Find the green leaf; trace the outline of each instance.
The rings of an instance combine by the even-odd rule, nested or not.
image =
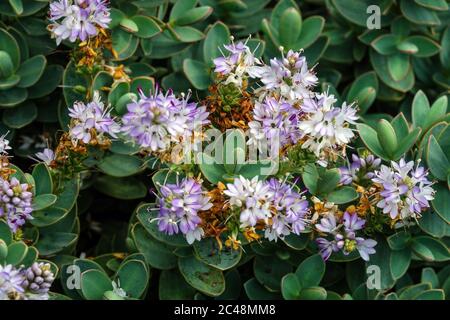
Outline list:
[[[357,1],[349,0],[332,0],[333,5],[342,16],[349,21],[358,25],[365,28],[367,27],[367,19],[369,14],[373,14],[373,11],[367,12],[368,7],[374,4],[374,2],[370,0],[361,0]],[[382,13],[388,10],[389,2],[383,2],[378,4]],[[389,21],[390,19],[384,15],[381,15],[381,26],[385,26]]]
[[[375,100],[378,89],[378,80],[374,71],[368,72],[361,75],[353,82],[348,92],[347,97],[347,101],[350,102],[356,101],[358,105],[360,113],[363,114],[368,110]]]
[[[298,267],[295,273],[298,278],[301,288],[307,288],[317,286],[321,281],[325,272],[325,264],[322,258],[318,253],[314,255],[309,257],[304,260]]]
[[[15,242],[11,243],[8,247],[8,253],[5,260],[6,264],[11,264],[14,266],[19,266],[23,259],[26,257],[28,249],[27,245],[24,242],[20,241],[19,242]]]
[[[180,26],[193,24],[203,20],[207,18],[213,11],[212,7],[206,6],[200,6],[202,7],[198,7],[190,9],[182,13],[174,19],[172,21],[172,18],[170,23],[175,24]]]
[[[450,194],[449,187],[441,183],[437,183],[433,187],[436,191],[434,199],[431,202],[434,209],[439,216],[448,224],[450,224]]]
[[[428,141],[427,156],[427,160],[428,166],[433,175],[440,180],[446,181],[448,175],[450,171],[450,162],[447,158],[446,154],[443,151],[436,139],[432,134]]]
[[[416,3],[424,7],[428,8],[432,10],[439,11],[446,11],[450,8],[445,0],[414,0]]]
[[[28,96],[27,90],[23,88],[15,87],[14,87],[7,90],[0,90],[0,107],[13,107],[18,105],[26,100]]]
[[[0,90],[6,90],[11,88],[15,86],[19,83],[21,77],[15,74],[8,77],[9,78],[4,78],[0,79]]]
[[[195,258],[196,257],[191,256],[191,257],[178,258],[178,263],[179,269],[186,281],[188,283],[193,287],[203,293],[209,296],[218,296],[224,292],[225,288],[225,279],[222,272],[218,270],[208,266]]]
[[[99,169],[106,174],[115,177],[125,177],[133,175],[141,171],[143,167],[142,161],[139,157],[127,155],[115,154],[111,154],[104,157],[102,161],[98,165]]]
[[[404,17],[415,24],[420,24],[428,26],[436,26],[441,24],[440,20],[435,12],[427,9],[417,4],[413,1],[407,0],[400,0],[400,9]]]
[[[396,81],[400,81],[406,77],[411,67],[410,63],[409,58],[407,55],[400,53],[395,53],[387,58],[387,61],[389,73],[392,78]]]
[[[147,188],[143,182],[134,177],[129,177],[119,178],[105,175],[97,178],[94,185],[97,190],[105,194],[118,199],[126,200],[137,199],[145,197],[147,193]]]
[[[11,231],[9,227],[5,221],[1,220],[0,221],[0,239],[1,239],[8,245],[12,242],[13,236]]]
[[[202,32],[195,28],[188,26],[175,26],[171,29],[174,35],[179,41],[188,43],[195,42],[202,40],[205,36]]]
[[[17,73],[21,78],[20,82],[19,82],[18,86],[24,88],[30,87],[38,82],[44,72],[47,62],[46,58],[42,55],[37,55],[23,62],[20,67],[17,71]]]
[[[162,270],[159,280],[159,300],[192,300],[196,290],[188,284],[180,273],[176,268],[171,270]]]
[[[392,156],[397,149],[398,145],[397,139],[397,135],[395,133],[394,129],[390,123],[386,120],[385,119],[381,119],[378,123],[377,130],[378,141],[379,141],[381,146],[382,146],[384,151],[390,156]]]
[[[389,246],[392,250],[402,250],[406,248],[411,238],[411,236],[408,232],[404,231],[399,231],[388,237],[387,239]]]
[[[395,285],[395,280],[391,271],[391,256],[392,252],[388,245],[386,240],[382,237],[376,238],[377,244],[375,248],[377,253],[370,255],[370,261],[366,262],[366,267],[372,265],[377,265],[380,269],[380,281],[381,279],[380,288],[377,289],[386,290],[391,288]]]
[[[46,164],[44,163],[39,163],[34,166],[32,173],[34,180],[37,181],[35,189],[35,193],[36,195],[52,193],[53,188],[53,184],[50,171]]]
[[[13,63],[10,56],[7,52],[3,51],[0,51],[0,77],[3,78],[8,78],[12,76],[14,72],[14,68]]]
[[[183,70],[186,76],[192,84],[196,89],[203,90],[207,89],[211,82],[208,66],[202,62],[191,59],[185,59],[183,65]]]
[[[294,8],[287,8],[283,13],[281,17],[278,31],[280,44],[287,49],[291,49],[295,44],[300,35],[302,28],[302,18],[299,11]]]
[[[216,184],[220,181],[223,181],[223,177],[226,173],[225,168],[224,166],[215,162],[214,159],[209,156],[205,154],[202,154],[202,158],[199,167],[202,173],[208,181],[212,183],[212,184]]]
[[[112,283],[108,276],[104,272],[97,270],[89,270],[81,273],[81,290],[83,295],[85,299],[90,300],[102,300],[106,291],[113,290]]]
[[[146,39],[153,37],[162,32],[162,30],[160,26],[152,19],[146,16],[140,15],[131,18],[131,19],[136,25],[138,29],[134,34],[138,37]]]
[[[421,283],[429,283],[432,289],[433,288],[438,288],[439,286],[439,281],[438,277],[433,268],[429,267],[427,267],[422,269],[421,278]]]
[[[399,298],[402,300],[411,300],[413,299],[424,291],[427,290],[431,289],[431,287],[429,283],[422,283],[410,286],[409,286],[401,292]]]
[[[23,5],[22,0],[8,0],[15,13],[18,15],[21,15],[23,12]]]
[[[304,53],[309,65],[313,65],[320,59],[327,49],[330,41],[328,37],[324,36],[320,36],[314,43],[306,48],[305,47]]]
[[[398,160],[399,159],[407,152],[412,148],[419,137],[421,132],[421,128],[415,128],[415,129],[402,139],[400,141],[398,145],[399,146],[395,152],[392,159],[394,160]]]
[[[441,289],[430,289],[432,290],[428,290],[424,291],[415,297],[415,300],[444,300],[445,298],[444,291]]]
[[[53,232],[51,233],[41,233],[36,247],[42,256],[46,256],[54,254],[70,246],[78,240],[78,234],[63,232]]]
[[[388,155],[385,152],[381,146],[380,142],[379,142],[377,133],[374,129],[369,126],[365,124],[357,124],[357,128],[360,136],[367,148],[376,155],[386,160],[388,159]]]
[[[33,212],[33,219],[31,220],[31,224],[37,227],[45,227],[54,224],[64,218],[68,213],[68,211],[64,209],[56,207],[52,207],[48,208],[44,209],[46,210],[37,211]]]
[[[241,259],[242,253],[242,249],[235,250],[230,248],[224,248],[220,249],[217,242],[216,238],[207,238],[200,241],[195,241],[193,245],[195,253],[198,259],[208,265],[215,268],[223,271],[231,268],[237,265]]]
[[[281,299],[281,298],[277,293],[271,292],[262,286],[255,278],[251,278],[251,279],[244,283],[244,288],[247,295],[250,300],[274,300]]]
[[[0,52],[2,51],[6,52],[11,60],[14,70],[17,70],[20,64],[20,50],[17,42],[13,36],[5,30],[1,28],[0,29]]]
[[[387,57],[377,53],[374,49],[370,49],[369,54],[371,63],[379,78],[386,86],[395,90],[403,93],[407,92],[413,88],[415,81],[414,74],[412,68],[410,68],[406,76],[400,81],[396,81],[390,76]],[[380,93],[382,92],[380,89]]]
[[[297,39],[296,43],[294,45],[293,49],[297,50],[307,48],[313,44],[317,40],[321,34],[325,24],[325,19],[321,16],[310,16],[303,21],[300,35]]]
[[[268,257],[256,256],[253,267],[255,277],[263,286],[267,288],[271,291],[281,291],[281,280],[284,275],[292,271],[292,267],[285,261],[281,260],[275,256],[266,256]]]
[[[171,12],[170,13],[170,20],[172,21],[176,19],[185,14],[185,12],[195,7],[197,3],[197,0],[186,0],[184,1],[177,1],[172,8]]]
[[[327,297],[327,292],[324,288],[320,287],[310,287],[308,288],[302,289],[299,296],[299,300],[325,300]]]
[[[229,43],[230,39],[230,33],[228,27],[222,22],[218,21],[210,28],[206,35],[203,46],[203,53],[204,61],[207,65],[212,66],[213,64],[213,59],[222,56],[221,52],[222,46]]]
[[[311,194],[315,194],[317,190],[317,187],[319,179],[319,175],[316,166],[313,164],[307,164],[304,168],[304,170],[302,174],[302,178],[303,182],[308,190]]]
[[[403,249],[396,251],[392,251],[390,257],[390,267],[392,276],[395,280],[399,279],[407,272],[410,265],[411,259],[411,251],[408,249]]]
[[[282,278],[281,287],[281,291],[284,299],[287,300],[297,300],[300,295],[301,287],[298,279],[296,275],[292,273],[289,273]]]
[[[327,200],[336,204],[342,204],[350,202],[357,199],[359,196],[355,189],[352,187],[347,186],[343,186],[330,193],[327,198]]]
[[[386,34],[378,37],[374,40],[372,41],[371,46],[379,53],[383,55],[391,55],[396,53],[397,51],[397,44],[399,43],[399,39],[396,35],[390,34]]]
[[[119,266],[116,276],[120,282],[120,287],[126,292],[128,296],[135,298],[140,298],[144,293],[147,287],[149,280],[149,274],[146,266],[142,261],[131,259],[133,260],[128,260]]]
[[[6,109],[3,114],[3,121],[7,126],[11,128],[18,129],[22,128],[30,124],[36,119],[38,115],[38,111],[36,105],[31,101],[27,101],[22,104],[14,108]]]
[[[405,40],[397,44],[396,48],[401,52],[405,54],[412,55],[417,53],[419,49],[418,48],[415,44],[406,40]]]
[[[47,65],[42,75],[36,84],[28,88],[27,87],[28,93],[28,97],[31,99],[40,98],[50,94],[50,93],[54,91],[61,82],[62,76],[63,78],[64,68],[59,65]]]
[[[441,48],[439,44],[433,40],[424,36],[419,35],[415,35],[407,38],[408,39],[405,40],[414,45],[418,48],[418,51],[413,55],[420,58],[422,58],[429,57],[439,53],[439,52]]]
[[[440,52],[440,60],[442,65],[445,66],[449,66],[450,64],[450,26],[448,26],[442,34],[441,44],[442,48]]]
[[[158,241],[152,237],[150,235],[141,225],[138,224],[134,226],[132,231],[132,235],[137,248],[144,255],[147,262],[151,267],[164,270],[173,269],[176,265],[176,257],[171,251],[173,248],[163,243]]]
[[[448,261],[450,258],[450,253],[448,248],[445,244],[438,240],[427,236],[418,236],[420,237],[415,237],[412,241],[411,247],[415,254],[421,258],[426,261],[438,261],[436,262],[444,261]]]
[[[53,194],[41,194],[34,197],[33,202],[33,210],[37,211],[42,210],[52,205],[56,202],[57,198],[57,196]]]

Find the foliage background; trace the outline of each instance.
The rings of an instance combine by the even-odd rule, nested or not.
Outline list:
[[[417,110],[450,93],[450,11],[446,0],[354,0],[282,0],[278,1],[262,0],[111,0],[112,18],[111,31],[113,46],[119,55],[114,64],[123,64],[132,79],[130,84],[117,83],[107,72],[99,72],[94,79],[88,79],[76,73],[70,59],[70,43],[57,47],[46,28],[48,0],[2,0],[0,6],[0,133],[8,132],[16,156],[14,162],[24,169],[31,168],[32,162],[28,157],[43,148],[48,141],[52,146],[59,131],[67,127],[67,108],[76,100],[83,100],[87,89],[100,89],[119,114],[139,86],[150,89],[155,83],[182,93],[194,88],[194,98],[200,99],[205,96],[212,77],[212,59],[220,55],[218,47],[228,42],[231,34],[237,39],[250,39],[249,44],[265,59],[279,55],[278,47],[297,50],[304,48],[310,66],[315,64],[322,88],[328,89],[343,100],[358,101],[363,121],[370,125],[383,118],[389,120],[401,111],[412,125],[422,127],[422,147],[427,143],[425,132],[441,122],[440,130],[446,130],[449,118],[446,109],[431,116],[425,123],[414,114],[413,99]],[[60,265],[83,253],[101,264],[109,263],[112,270],[117,269],[116,253],[148,250],[156,255],[166,251],[162,247],[141,249],[133,242],[131,229],[135,220],[134,209],[141,202],[151,202],[152,196],[146,191],[153,187],[150,176],[154,164],[134,159],[124,165],[120,156],[132,152],[130,146],[112,145],[117,157],[98,163],[94,156],[92,167],[97,170],[84,179],[76,204],[65,218],[49,225],[35,225],[34,232],[41,236],[30,236],[43,256]],[[241,272],[232,271],[226,274],[226,283],[233,283],[227,297],[279,298],[280,278],[293,267],[285,263],[287,249],[269,246],[265,252],[256,252],[254,263],[242,263]],[[148,298],[192,298],[196,291],[188,286],[170,293],[158,286],[159,280],[169,286],[182,279],[178,271],[166,271],[174,268],[175,258],[162,256],[163,261],[153,261]],[[339,292],[355,292],[359,284],[355,276],[344,279],[345,269],[348,276],[359,262],[341,264],[327,263],[326,283]],[[426,232],[448,244],[448,222],[449,202],[448,185],[443,177],[439,211],[445,216],[435,224],[423,227]],[[411,277],[403,281],[414,283],[432,274],[435,287],[443,287],[450,272],[448,266],[439,275],[440,281],[435,279],[436,271],[422,271],[423,263],[413,261]],[[278,282],[268,290],[259,288],[264,275],[257,275],[263,256],[285,262],[272,264],[279,268],[271,271]],[[381,30],[367,30],[367,7],[375,2],[381,7]],[[291,259],[300,261],[305,257],[291,254]],[[448,142],[440,145],[448,155]],[[7,52],[12,59],[5,58],[1,51]],[[436,272],[444,266],[438,263]],[[253,258],[255,252],[243,261]]]

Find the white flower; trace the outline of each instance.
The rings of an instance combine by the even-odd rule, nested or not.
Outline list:
[[[227,184],[227,189],[223,193],[229,197],[229,202],[232,207],[242,208],[240,215],[240,222],[243,227],[256,225],[259,220],[264,220],[266,224],[271,215],[270,208],[270,200],[273,194],[270,190],[269,186],[262,181],[258,181],[257,175],[251,181],[241,176],[235,179],[233,183]]]
[[[309,99],[305,100],[305,105],[301,107],[305,114],[299,124],[299,128],[303,133],[306,139],[302,147],[308,149],[321,159],[325,157],[322,151],[333,152],[349,143],[354,136],[353,130],[349,128],[349,124],[354,124],[358,117],[356,114],[357,110],[352,105],[348,105],[344,102],[341,108],[332,106],[336,100],[333,95],[317,94],[315,99]]]
[[[6,135],[9,133],[6,133],[1,136],[0,137],[0,154],[5,154],[9,153],[6,151],[12,149],[9,145],[9,141],[6,139]]]
[[[50,163],[55,160],[55,154],[52,149],[46,148],[41,152],[36,153],[36,155],[37,159],[39,159],[48,165],[52,164]]]

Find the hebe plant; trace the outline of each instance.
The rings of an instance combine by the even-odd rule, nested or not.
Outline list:
[[[0,5],[0,299],[393,299],[447,299],[450,295],[449,239],[450,233],[450,138],[448,104],[450,54],[449,7],[446,0],[379,0],[374,12],[373,1],[215,0],[4,0]],[[75,18],[86,27],[79,30],[64,19]],[[260,152],[277,138],[275,153]]]

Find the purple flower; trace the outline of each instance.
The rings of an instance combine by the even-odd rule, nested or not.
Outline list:
[[[270,205],[270,201],[273,195],[268,184],[262,181],[259,181],[257,176],[250,180],[240,176],[239,178],[235,178],[233,183],[227,184],[227,188],[223,193],[229,197],[229,202],[233,210],[237,208],[240,210],[240,217],[241,227],[252,227],[256,225],[258,221],[263,221],[267,223],[269,218],[271,217]]]
[[[48,148],[46,148],[41,152],[39,152],[35,155],[37,159],[42,161],[48,165],[50,165],[52,161],[56,160],[55,159],[55,155],[54,151]]]
[[[224,83],[227,84],[232,83],[241,88],[244,78],[249,77],[254,78],[259,76],[261,68],[256,65],[262,64],[254,55],[246,44],[247,43],[239,42],[236,45],[233,41],[230,45],[224,45],[224,47],[228,52],[228,54],[223,54],[223,57],[219,57],[213,60],[215,67],[214,71],[222,76],[226,77]]]
[[[343,218],[345,230],[347,232],[355,232],[355,231],[363,229],[364,226],[366,221],[363,219],[358,217],[357,213],[350,214],[347,210],[344,214]]]
[[[312,95],[311,88],[317,84],[318,79],[312,71],[308,67],[307,62],[305,57],[300,55],[300,52],[295,52],[291,50],[281,60],[276,58],[270,60],[270,66],[261,66],[260,79],[264,86],[262,90],[267,93],[275,93],[289,102],[295,103],[295,102],[309,97]]]
[[[5,219],[12,232],[16,233],[19,228],[26,223],[27,220],[32,219],[31,212],[32,214],[32,193],[27,190],[32,189],[27,183],[21,184],[17,178],[13,177],[9,180],[0,179],[0,218]]]
[[[320,223],[315,225],[316,229],[324,233],[329,233],[333,234],[336,231],[337,227],[337,222],[335,216],[332,214],[328,214],[320,220]]]
[[[0,300],[8,300],[13,299],[14,296],[18,296],[23,298],[24,289],[22,285],[24,281],[24,277],[22,272],[20,269],[16,269],[13,265],[10,264],[3,267],[0,263]]]
[[[382,198],[377,202],[377,207],[383,210],[383,213],[388,214],[393,220],[399,215],[403,219],[420,217],[420,212],[430,207],[429,202],[434,199],[434,191],[430,184],[432,184],[427,178],[428,174],[424,168],[417,165],[414,170],[414,161],[407,162],[402,158],[398,163],[391,161],[391,167],[382,165],[379,171],[376,171],[372,181],[380,185],[381,189],[379,194]]]
[[[377,251],[373,248],[378,244],[375,240],[371,239],[365,239],[358,237],[356,239],[356,246],[359,253],[362,259],[366,261],[369,261],[369,254],[373,254]]]
[[[272,97],[266,97],[263,102],[255,101],[255,106],[253,110],[253,121],[249,122],[250,132],[250,138],[247,144],[252,144],[260,148],[261,148],[261,143],[266,143],[266,141],[279,141],[280,146],[281,148],[290,144],[296,144],[301,137],[301,133],[298,127],[299,110],[295,108],[290,104],[286,102],[279,101]]]
[[[299,123],[299,127],[306,141],[302,144],[302,148],[307,149],[315,154],[320,160],[325,161],[329,158],[333,158],[333,154],[346,146],[354,136],[354,131],[350,128],[350,124],[355,124],[358,118],[357,114],[357,110],[352,104],[348,105],[344,102],[341,107],[333,107],[336,100],[333,95],[329,95],[326,93],[318,94],[313,98],[305,99],[302,107],[303,115]]]
[[[338,245],[337,247],[336,241],[330,241],[324,238],[317,238],[316,241],[317,244],[319,249],[319,253],[320,253],[324,261],[328,260],[332,253],[334,252],[338,252],[339,250]]]
[[[374,171],[378,169],[381,163],[381,159],[375,158],[372,154],[365,157],[360,157],[356,154],[352,154],[352,160],[347,167],[343,167],[339,168],[341,177],[340,182],[345,185],[349,185],[353,183],[361,183],[374,177]]]
[[[271,241],[279,238],[282,239],[291,233],[298,235],[305,230],[307,223],[306,217],[309,212],[309,204],[305,197],[294,190],[294,187],[275,178],[271,178],[268,182],[269,190],[272,195],[270,199],[270,204],[273,209],[272,221],[272,225],[268,226],[265,231],[265,237]]]
[[[159,202],[158,226],[160,231],[172,235],[180,232],[185,235],[189,244],[196,240],[200,240],[203,233],[200,227],[201,219],[198,215],[198,211],[208,210],[212,205],[209,198],[202,189],[201,184],[192,178],[184,178],[181,182],[174,184],[167,184],[160,187],[161,196]]]
[[[76,42],[77,40],[84,41],[93,36],[97,36],[99,28],[107,28],[111,21],[109,9],[106,0],[54,0],[50,5],[50,21],[52,22],[49,26],[49,28],[52,32],[52,36],[55,37],[58,45],[64,40],[68,39],[71,42]]]
[[[72,108],[69,108],[69,116],[73,119],[69,133],[74,144],[80,141],[87,144],[92,140],[92,130],[95,130],[97,135],[96,137],[99,141],[106,134],[114,138],[118,138],[116,134],[120,132],[120,127],[110,115],[110,110],[106,108],[100,98],[98,91],[94,92],[93,100],[87,104],[80,102],[75,103]]]
[[[157,90],[154,94],[148,97],[142,92],[140,92],[140,99],[127,105],[128,112],[122,118],[123,125],[122,130],[126,134],[141,147],[145,149],[149,149],[153,152],[160,152],[167,151],[170,147],[172,143],[178,143],[185,139],[189,139],[195,131],[200,129],[204,125],[210,123],[207,119],[209,114],[206,110],[205,106],[198,107],[196,103],[188,103],[189,94],[181,99],[176,98],[171,89],[165,94]]]
[[[364,261],[369,261],[369,255],[375,253],[375,249],[374,248],[377,242],[371,239],[366,239],[356,236],[356,232],[363,230],[366,221],[363,219],[358,217],[356,213],[352,214],[348,212],[345,212],[341,221],[338,222],[336,218],[333,214],[329,214],[321,219],[319,224],[314,225],[318,231],[328,234],[333,239],[329,240],[322,237],[316,238],[316,242],[320,253],[324,260],[327,260],[333,252],[341,252],[345,255],[347,255],[356,250],[357,250]]]

